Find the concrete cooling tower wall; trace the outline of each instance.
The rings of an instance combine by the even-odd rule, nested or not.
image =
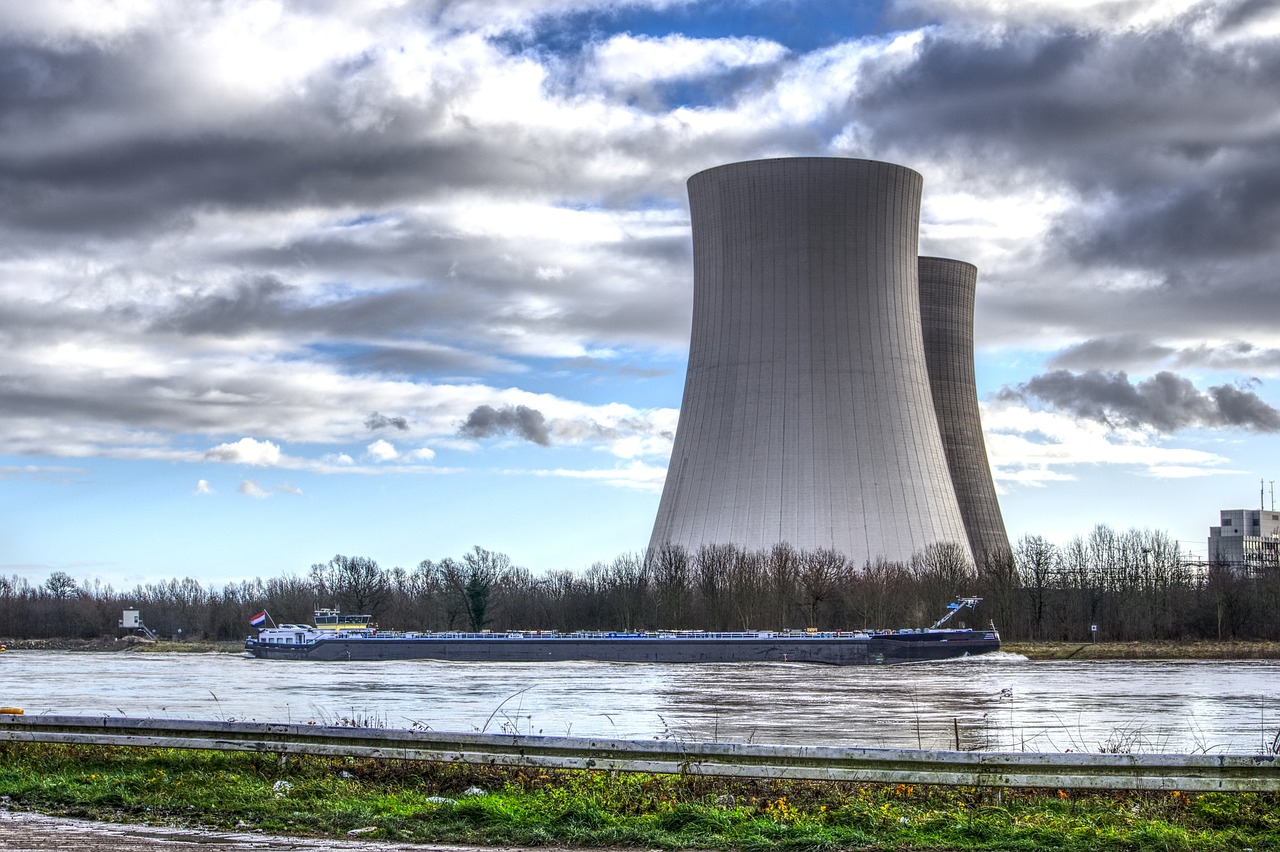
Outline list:
[[[921,257],[918,261],[922,331],[934,407],[938,417],[942,440],[971,549],[978,562],[1009,552],[1009,544],[991,474],[978,407],[975,373],[973,326],[977,270],[972,264],[947,258]]]
[[[859,563],[879,557],[904,561],[930,544],[954,544],[970,557],[964,522],[951,481],[932,398],[921,330],[917,257],[921,175],[901,166],[867,160],[800,158],[735,163],[703,171],[689,179],[694,255],[694,312],[687,377],[673,452],[650,546],[725,544],[760,550],[784,541],[801,549],[832,548]]]

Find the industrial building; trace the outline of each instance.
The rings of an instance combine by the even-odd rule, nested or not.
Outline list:
[[[1220,525],[1209,527],[1207,563],[1212,567],[1216,566],[1232,568],[1248,573],[1254,573],[1260,569],[1280,567],[1280,511],[1260,509],[1226,509],[1220,512]]]
[[[697,173],[688,180],[694,256],[694,307],[688,368],[677,435],[649,547],[730,544],[754,550],[785,543],[804,550],[833,549],[858,563],[881,558],[904,562],[932,545],[953,545],[966,559],[1008,547],[986,459],[973,379],[972,297],[977,271],[967,263],[917,258],[922,176],[904,166],[866,160],[830,158],[789,158],[728,164]],[[922,325],[922,286],[926,285],[929,320]],[[920,265],[938,272],[921,285]]]

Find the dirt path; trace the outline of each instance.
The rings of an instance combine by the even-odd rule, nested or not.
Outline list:
[[[5,852],[320,852],[480,852],[505,852],[501,850],[439,845],[408,845],[361,839],[357,837],[337,840],[288,838],[247,832],[217,832],[115,824],[51,817],[28,813],[0,811],[0,851]]]

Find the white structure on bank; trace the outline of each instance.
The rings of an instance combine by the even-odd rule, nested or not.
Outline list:
[[[1280,566],[1280,511],[1269,509],[1243,509],[1221,510],[1220,515],[1221,525],[1209,527],[1208,546],[1208,561],[1211,566],[1218,565],[1252,572],[1260,568]]]

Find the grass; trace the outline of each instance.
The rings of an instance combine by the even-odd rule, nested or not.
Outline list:
[[[761,782],[704,777],[560,771],[350,758],[281,757],[267,754],[0,743],[0,791],[12,808],[117,821],[257,830],[297,835],[336,836],[363,829],[366,836],[407,841],[529,846],[566,845],[647,849],[803,850],[1135,850],[1280,850],[1280,794],[1079,793],[1051,790],[1004,790],[808,782]]]
[[[1187,640],[1183,641],[1149,641],[1084,643],[1074,642],[1002,642],[1002,651],[1021,654],[1033,660],[1106,660],[1129,659],[1240,660],[1257,660],[1280,659],[1280,642],[1270,641],[1216,640]]]

